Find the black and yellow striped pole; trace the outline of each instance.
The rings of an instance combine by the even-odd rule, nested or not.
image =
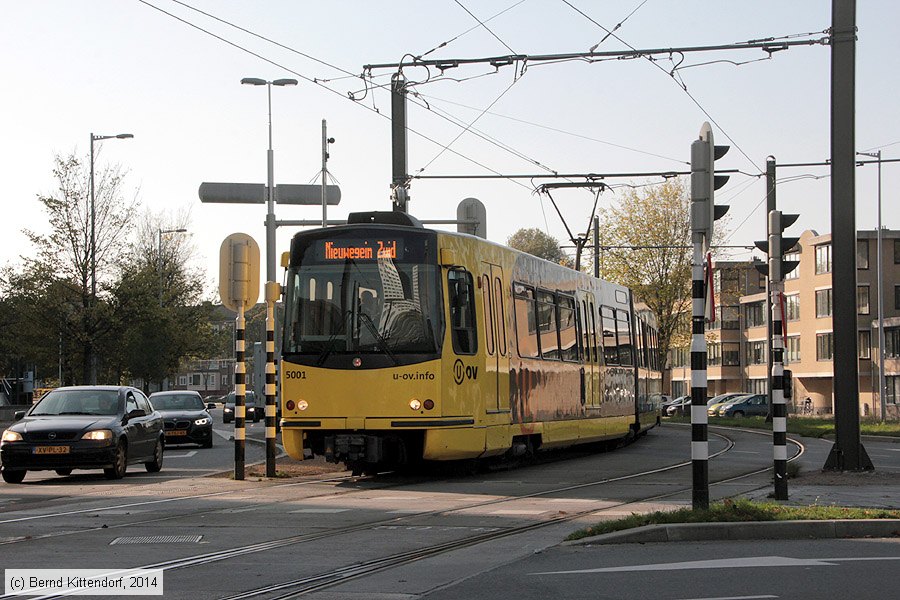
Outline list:
[[[267,308],[266,317],[266,330],[265,405],[266,466],[266,477],[276,477],[276,381],[275,358],[275,325],[274,310],[275,304],[281,294],[281,287],[279,283],[270,281],[265,284],[265,296]]]
[[[245,343],[245,307],[254,305],[259,295],[259,247],[253,238],[244,233],[235,233],[225,239],[220,248],[220,266],[219,293],[223,305],[237,313],[235,329],[235,367],[234,374],[235,396],[234,417],[235,467],[234,476],[235,480],[243,480],[245,475],[246,409],[245,400],[246,390]]]

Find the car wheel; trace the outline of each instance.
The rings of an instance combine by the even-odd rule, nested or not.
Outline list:
[[[163,462],[163,444],[161,440],[157,440],[152,461],[145,463],[146,472],[155,473],[161,470]]]
[[[116,448],[114,459],[113,466],[109,468],[104,468],[104,474],[107,479],[120,479],[125,476],[127,468],[127,447],[124,441],[120,441]]]
[[[73,469],[69,468],[66,468],[62,469],[56,469],[55,471],[58,475],[63,476],[67,476],[71,474],[73,470]]]
[[[206,442],[205,441],[202,445],[203,448],[212,448],[213,446],[213,438],[211,434],[210,437]]]
[[[736,411],[733,413],[733,417],[738,418],[742,418],[744,415],[745,414],[741,411]]]
[[[16,484],[21,483],[24,479],[27,472],[26,470],[10,470],[4,468],[2,471],[2,476],[3,480],[7,483]]]
[[[226,417],[223,417],[223,423],[225,423],[226,424],[231,422],[231,419]]]

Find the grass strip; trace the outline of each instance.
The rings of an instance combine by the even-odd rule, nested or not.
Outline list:
[[[707,510],[695,510],[691,508],[684,508],[672,511],[657,511],[652,513],[640,514],[635,513],[627,517],[609,521],[605,521],[570,534],[565,540],[574,540],[648,525],[690,523],[773,521],[808,520],[863,519],[900,519],[900,510],[822,506],[815,505],[804,507],[783,506],[778,504],[756,502],[745,499],[727,499],[723,502],[712,504]]]

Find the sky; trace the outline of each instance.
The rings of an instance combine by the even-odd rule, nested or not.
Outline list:
[[[90,135],[134,134],[134,139],[97,142],[96,165],[119,164],[128,172],[124,189],[164,222],[183,227],[209,294],[217,287],[219,247],[229,233],[244,232],[258,240],[265,263],[265,205],[201,204],[197,191],[202,182],[265,183],[268,117],[266,88],[240,85],[241,78],[297,78],[300,85],[271,89],[275,184],[319,182],[323,118],[332,138],[328,170],[341,187],[342,203],[328,209],[329,219],[344,219],[351,211],[390,210],[391,146],[389,82],[393,69],[372,70],[370,79],[360,78],[365,64],[396,63],[414,56],[442,59],[586,52],[597,43],[597,51],[731,44],[764,38],[819,39],[831,23],[831,3],[824,0],[593,0],[268,1],[176,0],[0,0],[0,63],[5,80],[0,96],[2,200],[5,209],[0,264],[14,264],[33,251],[21,230],[46,231],[47,218],[36,196],[54,192],[53,156],[75,152],[87,160]],[[578,173],[640,173],[689,169],[690,147],[705,120],[711,122],[717,143],[732,146],[716,167],[741,170],[716,195],[717,204],[730,204],[728,244],[747,245],[766,236],[764,166],[770,154],[781,164],[825,161],[830,155],[830,46],[816,44],[773,53],[770,61],[762,50],[746,50],[595,62],[575,61],[500,67],[478,65],[445,70],[405,67],[404,76],[416,86],[408,109],[409,173],[416,175],[460,175]],[[900,157],[900,44],[896,35],[900,4],[891,0],[863,0],[857,3],[856,149]],[[453,219],[462,198],[478,197],[488,209],[488,239],[502,243],[520,227],[537,227],[564,241],[567,231],[547,198],[534,192],[534,184],[562,180],[550,179],[413,179],[409,211],[419,219]],[[831,232],[828,168],[786,168],[778,170],[778,208],[802,215],[791,231]],[[876,228],[877,172],[874,165],[856,169],[857,229]],[[883,164],[882,225],[900,229],[900,163]],[[557,190],[553,195],[571,228],[585,230],[594,197],[584,190]],[[321,206],[275,205],[277,220],[321,220]],[[277,254],[287,250],[297,227],[278,227]],[[598,206],[611,206],[626,187],[603,192]],[[609,184],[645,184],[658,179],[609,179]],[[732,259],[750,258],[750,251],[732,250]]]

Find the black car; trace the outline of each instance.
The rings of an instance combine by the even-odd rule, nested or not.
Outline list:
[[[0,462],[3,480],[9,483],[21,483],[28,470],[54,470],[60,475],[70,475],[73,469],[102,469],[108,479],[119,479],[125,475],[128,464],[143,463],[148,472],[159,472],[162,466],[164,443],[163,420],[140,390],[129,386],[76,386],[57,388],[46,394],[26,412],[16,413],[16,423],[4,431],[0,440]]]
[[[213,445],[213,437],[212,418],[208,410],[210,405],[205,405],[197,391],[163,391],[151,394],[149,398],[151,406],[163,416],[166,444],[175,444],[194,443],[210,449]]]
[[[252,391],[246,391],[245,400],[245,421],[259,422],[265,416],[264,412],[265,406],[257,406],[255,393]],[[231,392],[226,397],[223,409],[223,423],[231,423],[234,419],[235,397],[235,393]]]

